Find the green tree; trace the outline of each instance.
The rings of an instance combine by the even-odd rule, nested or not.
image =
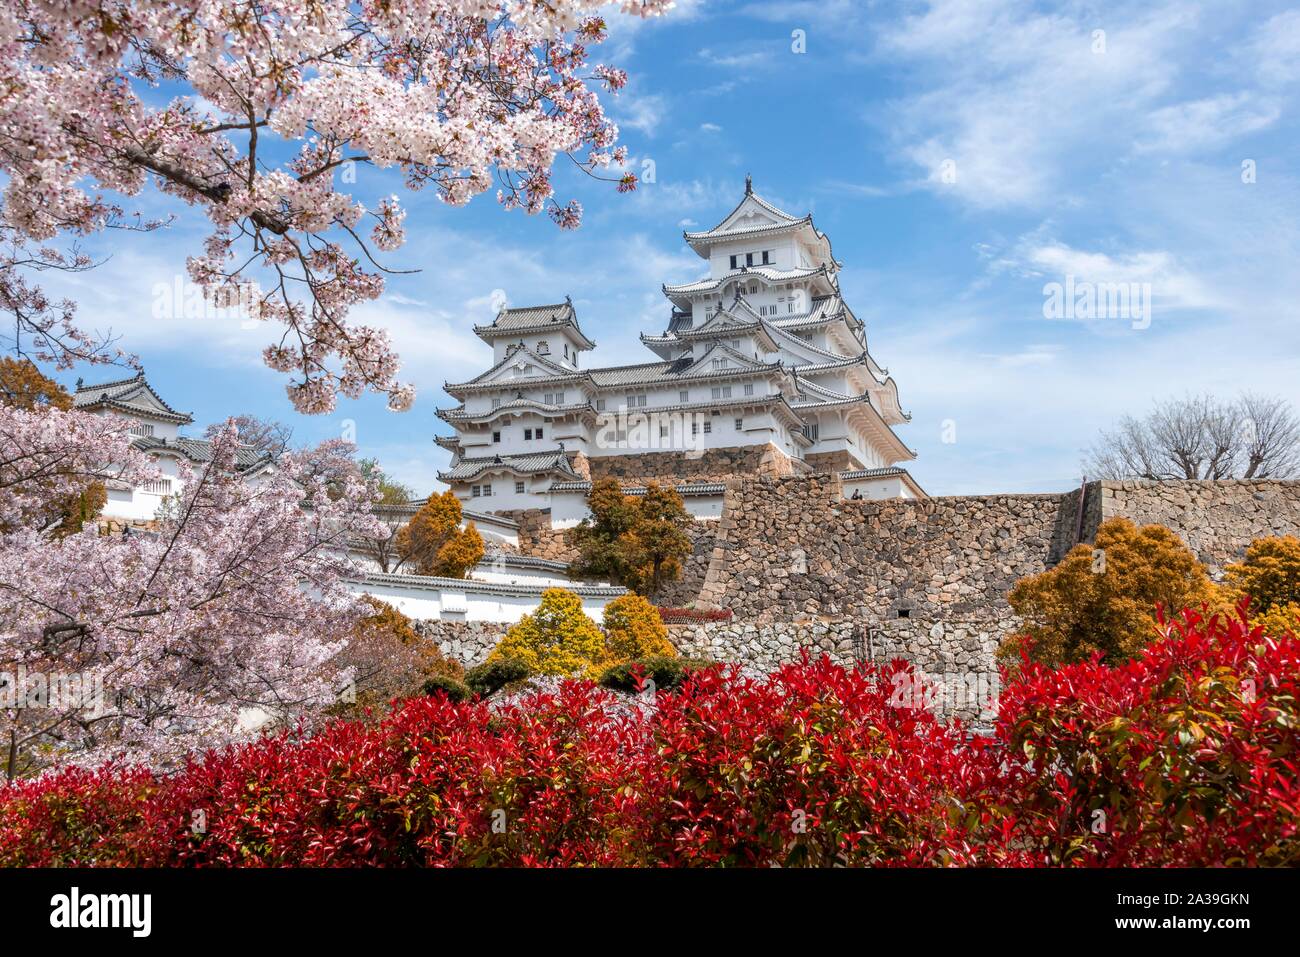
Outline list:
[[[395,480],[382,469],[376,458],[360,459],[357,464],[363,477],[368,480],[375,482],[379,494],[378,505],[402,505],[411,501],[416,496],[411,488]]]
[[[602,577],[624,585],[646,596],[653,596],[664,584],[680,575],[681,561],[691,553],[693,545],[686,529],[694,522],[676,490],[650,483],[642,497],[625,495],[615,479],[602,479],[593,484],[588,503],[592,515],[569,532],[568,541],[578,550],[579,556],[571,568],[576,577]]]

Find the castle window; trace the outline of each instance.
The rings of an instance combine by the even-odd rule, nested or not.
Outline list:
[[[539,440],[543,438],[543,429],[539,427],[539,428],[535,429],[535,437]]]
[[[730,255],[730,269],[735,270],[738,266],[738,255]]]
[[[690,395],[689,390],[679,390],[679,401],[685,403],[690,401]]]
[[[724,369],[729,368],[729,359],[725,358],[715,358],[712,363],[713,369]]]
[[[691,428],[691,434],[693,437],[697,435],[699,427],[697,423],[692,423]]]
[[[480,497],[481,493],[481,487],[478,485],[471,485],[471,496],[474,498]]]
[[[532,440],[533,436],[533,429],[524,429],[524,440]]]
[[[752,252],[745,254],[747,266],[754,266],[754,255]]]
[[[735,418],[734,421],[734,427],[736,431],[743,431],[743,418]]]
[[[647,397],[644,393],[637,395],[628,395],[626,398],[626,404],[628,408],[639,407],[645,407],[647,403]]]
[[[539,355],[549,355],[549,343],[545,340],[538,341],[537,351]]]
[[[604,411],[606,408],[606,400],[602,398],[596,400],[596,409],[599,411]]]
[[[499,397],[491,399],[491,408],[494,410],[500,407],[501,403],[501,399]]]
[[[744,389],[744,396],[752,396],[754,393],[754,388],[753,384],[745,384]]]
[[[501,431],[493,431],[492,436],[492,443],[499,443],[501,440]]]
[[[129,428],[130,434],[143,437],[152,437],[154,434],[154,426],[150,423],[136,423]]]
[[[159,478],[161,479],[152,480],[145,482],[141,487],[142,491],[150,494],[167,495],[171,493],[172,489],[172,480],[169,478]]]
[[[720,399],[731,398],[731,386],[724,386],[722,387],[715,387],[711,390],[713,399]]]
[[[515,492],[518,494],[523,494],[525,491],[525,481],[515,481]]]
[[[802,430],[804,435],[810,440],[815,442],[819,440],[819,423],[811,423],[805,425]]]
[[[764,250],[762,253],[762,263],[765,265],[770,264],[770,251]]]
[[[492,484],[484,484],[482,487],[482,493],[484,497],[490,497],[492,494]]]
[[[711,434],[712,428],[712,421],[706,421],[703,425],[703,430],[705,434]]]

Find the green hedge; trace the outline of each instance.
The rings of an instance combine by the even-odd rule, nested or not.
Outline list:
[[[510,659],[502,659],[483,663],[465,671],[465,683],[473,692],[485,697],[492,694],[506,685],[529,677],[529,670],[522,662]]]
[[[475,695],[470,686],[447,675],[434,675],[427,680],[422,687],[422,694],[429,695],[439,692],[444,692],[452,701],[459,702],[469,700]]]
[[[597,681],[602,687],[629,692],[636,691],[636,679],[632,670],[639,667],[644,677],[653,680],[657,689],[670,690],[679,687],[691,672],[710,667],[715,663],[705,660],[658,656],[651,656],[614,665],[606,669]]]

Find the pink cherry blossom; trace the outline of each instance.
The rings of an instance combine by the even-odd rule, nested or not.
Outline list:
[[[400,367],[386,332],[353,325],[349,309],[382,294],[384,269],[370,251],[393,252],[404,243],[403,213],[395,196],[370,211],[346,189],[358,165],[400,169],[410,190],[432,185],[441,201],[457,206],[494,187],[506,208],[549,213],[565,229],[580,224],[581,205],[555,199],[550,170],[562,154],[592,176],[625,157],[596,92],[624,87],[627,75],[607,64],[588,68],[588,48],[606,38],[603,0],[197,0],[1,0],[0,13],[0,170],[5,176],[0,232],[14,255],[0,257],[0,306],[16,316],[17,345],[29,340],[35,357],[61,364],[120,355],[74,326],[70,304],[50,304],[14,275],[35,259],[27,247],[58,237],[84,236],[114,225],[153,229],[103,197],[136,198],[149,184],[206,213],[214,229],[201,254],[189,258],[189,275],[211,295],[254,289],[252,314],[284,328],[266,353],[268,365],[293,377],[288,392],[300,412],[329,412],[340,394],[385,393],[392,408],[408,408],[414,392],[397,378]],[[670,0],[622,0],[621,13],[648,18],[671,8]],[[268,146],[288,143],[298,150],[288,162],[277,162]],[[167,103],[157,97],[162,85],[180,94]],[[359,229],[367,214],[376,219],[368,237]]]
[[[340,580],[353,572],[346,544],[381,532],[370,510],[375,494],[351,459],[351,446],[339,441],[285,456],[254,478],[237,474],[235,425],[216,431],[208,464],[181,467],[182,492],[164,507],[155,530],[102,536],[92,521],[83,532],[59,539],[49,534],[51,496],[76,491],[90,481],[137,484],[155,474],[149,461],[131,448],[126,420],[74,411],[27,412],[0,406],[0,587],[0,672],[73,675],[104,692],[97,705],[67,701],[0,711],[0,741],[46,766],[126,758],[165,767],[195,748],[219,746],[257,732],[240,718],[255,715],[281,724],[313,720],[348,687],[349,673],[334,661],[360,611]]]

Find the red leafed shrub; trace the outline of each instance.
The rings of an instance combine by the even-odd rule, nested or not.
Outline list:
[[[686,693],[661,697],[653,723],[658,760],[648,765],[652,828],[645,837],[652,860],[663,864],[800,865],[825,866],[844,864],[938,865],[978,863],[981,845],[996,838],[1004,813],[992,801],[997,781],[997,762],[984,739],[968,740],[959,725],[944,725],[926,710],[891,706],[896,665],[877,673],[845,670],[824,658],[817,662],[786,666],[764,680],[745,679],[714,670],[695,676]]]
[[[1189,614],[1135,661],[1114,668],[1088,662],[1054,670],[1026,662],[1004,690],[994,735],[982,738],[890,701],[903,665],[848,671],[823,660],[790,665],[761,680],[717,667],[692,674],[680,690],[659,692],[651,704],[572,681],[508,707],[453,702],[441,695],[412,700],[377,723],[337,722],[309,736],[289,734],[195,757],[185,769],[163,778],[138,769],[71,770],[0,789],[0,865],[388,866],[979,865],[1300,864],[1300,786],[1298,782],[1300,639],[1266,639],[1240,621],[1203,621]]]
[[[662,620],[666,624],[678,624],[698,622],[725,621],[730,621],[734,613],[729,609],[705,610],[701,609],[666,607],[659,606],[657,609]]]
[[[1024,672],[1002,693],[996,735],[1005,752],[1026,762],[1007,782],[1008,799],[1017,802],[1019,834],[1042,863],[1103,866],[1300,864],[1300,640],[1272,639],[1239,618],[1205,620],[1190,610],[1136,660],[1111,668],[1092,662],[1053,669],[1024,663]]]

